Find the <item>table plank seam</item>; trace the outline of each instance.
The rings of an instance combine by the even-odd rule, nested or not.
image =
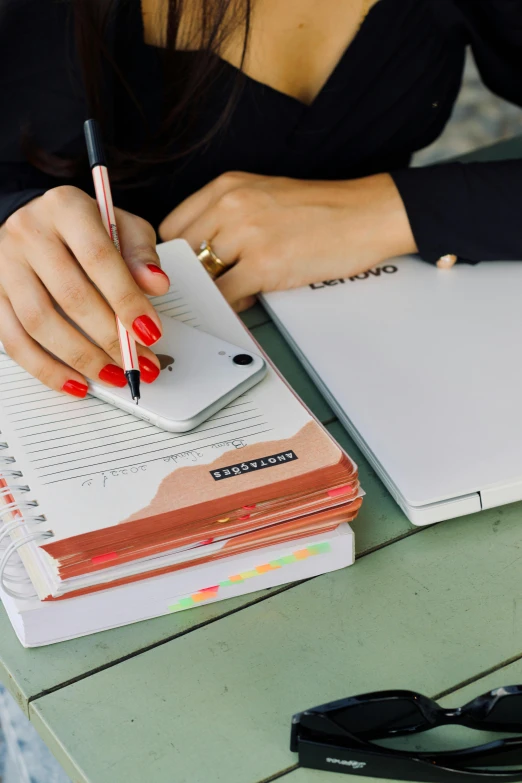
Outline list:
[[[292,773],[301,767],[297,763],[280,771],[268,777],[259,780],[255,783],[272,783],[272,782],[280,779],[286,775]]]
[[[27,698],[27,704],[67,687],[133,658],[178,639],[192,632],[209,626],[216,622],[249,608],[255,605],[320,577],[311,577],[313,578],[293,582],[275,589],[267,595],[262,595],[242,606],[200,623],[159,641],[134,651],[115,660],[89,670],[51,688],[45,689]],[[357,555],[356,562],[374,552],[386,548],[432,527],[426,526],[412,529],[380,545],[375,546]]]
[[[52,687],[41,691],[27,698],[27,704],[81,681],[90,676],[94,675],[118,665],[187,635],[193,631],[208,627],[218,621],[231,616],[241,611],[264,601],[274,596],[292,589],[310,580],[302,580],[277,587],[268,595],[262,595],[246,604],[216,617],[200,623],[159,641],[134,651],[112,661],[89,670]]]
[[[338,422],[341,426],[343,426],[336,416],[335,415],[323,420],[321,420],[321,424],[326,427],[327,426],[334,423]]]
[[[473,676],[468,678],[449,688],[439,693],[432,697],[433,699],[438,700],[457,691],[486,677],[521,660],[522,660],[522,651],[521,653],[506,660],[496,665],[482,671]],[[503,685],[509,685],[512,683],[503,683]]]
[[[401,534],[400,534],[393,538],[369,548],[361,553],[357,554],[355,560],[357,561],[366,556],[406,539],[418,534],[425,530],[429,529],[432,525],[428,526],[416,527]]]

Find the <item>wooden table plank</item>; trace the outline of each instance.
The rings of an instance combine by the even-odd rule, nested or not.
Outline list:
[[[267,323],[253,330],[253,335],[292,387],[320,421],[326,422],[335,418],[334,414],[322,395],[312,381],[291,349],[283,339],[274,323]]]
[[[521,597],[521,504],[517,504],[432,527],[361,559],[354,567],[308,581],[256,605],[31,703],[31,714],[46,742],[82,783],[114,783],[115,778],[133,783],[151,778],[156,783],[256,783],[291,766],[295,759],[288,749],[289,716],[300,709],[348,694],[383,688],[408,688],[434,694],[455,686],[522,653]],[[64,758],[60,746],[67,748],[73,762]]]
[[[240,314],[241,319],[246,326],[250,329],[252,329],[270,321],[270,317],[260,303],[256,303],[254,306]]]
[[[504,140],[457,157],[456,160],[465,162],[476,161],[496,161],[501,160],[514,159],[522,157],[522,134],[510,139]]]
[[[92,672],[183,634],[232,612],[236,611],[278,591],[276,588],[196,608],[198,609],[175,613],[73,640],[39,648],[27,649],[23,648],[16,637],[4,608],[0,602],[0,681],[10,692],[27,716],[29,699],[37,695]]]

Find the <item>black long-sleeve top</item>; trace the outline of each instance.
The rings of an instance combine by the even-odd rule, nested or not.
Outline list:
[[[430,262],[449,252],[467,260],[522,259],[522,160],[467,164],[450,163],[419,169],[408,169],[412,154],[437,139],[449,117],[461,84],[466,46],[471,46],[483,80],[494,93],[522,106],[522,0],[380,0],[372,9],[317,98],[310,106],[247,77],[229,122],[208,145],[188,157],[164,164],[154,178],[138,174],[136,188],[115,188],[115,203],[144,217],[156,226],[181,200],[224,171],[236,170],[306,179],[348,179],[386,171],[391,172],[405,205],[421,256]],[[75,158],[84,152],[82,126],[88,112],[71,23],[71,0],[0,0],[0,223],[21,205],[50,188],[67,182],[91,190],[87,174],[67,179],[46,174],[27,162],[22,151],[22,133],[28,133],[40,147],[64,157]],[[139,0],[120,0],[120,11],[107,47],[123,72],[130,89],[152,127],[159,122],[163,106],[164,74],[160,52],[144,42]],[[144,126],[135,104],[110,68],[104,78],[110,142],[114,147],[136,149]],[[222,111],[237,74],[234,67],[223,62],[203,107],[199,128],[211,128]]]

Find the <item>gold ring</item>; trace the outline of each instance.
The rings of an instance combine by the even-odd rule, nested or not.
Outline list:
[[[217,256],[212,249],[210,243],[206,240],[201,243],[200,250],[198,254],[198,258],[212,278],[215,279],[226,271],[226,266]]]

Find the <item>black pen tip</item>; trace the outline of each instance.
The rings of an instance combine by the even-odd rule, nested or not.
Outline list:
[[[130,370],[125,373],[133,401],[137,404],[140,398],[140,372],[137,370]]]

